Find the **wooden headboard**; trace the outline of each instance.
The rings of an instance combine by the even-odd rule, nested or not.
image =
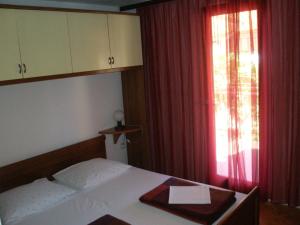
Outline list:
[[[0,167],[0,193],[7,190],[24,184],[29,183],[39,178],[50,177],[55,173],[71,165],[90,159],[99,157],[106,158],[105,139],[105,135],[98,137],[75,144],[56,150],[43,154],[21,161],[2,167]]]

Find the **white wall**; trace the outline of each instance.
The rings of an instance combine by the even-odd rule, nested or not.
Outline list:
[[[90,138],[97,136],[98,132],[102,129],[111,127],[115,125],[112,116],[113,112],[117,109],[123,108],[122,103],[122,94],[120,73],[112,74],[82,77],[63,79],[30,83],[7,86],[0,86],[0,166],[11,163],[65,146]],[[106,141],[107,147],[107,153],[109,158],[127,162],[126,150],[122,149],[117,145],[112,145],[112,137],[108,136]]]
[[[120,73],[71,78],[38,82],[5,86],[0,86],[0,167],[5,165],[43,153],[97,136],[98,132],[102,129],[112,127],[115,123],[112,118],[113,112],[118,109],[123,109],[121,81]],[[64,3],[60,4],[49,3],[41,0],[37,1],[32,0],[26,1],[15,0],[7,1],[0,0],[0,3],[43,6],[76,8],[106,10],[118,10],[113,7],[99,6],[93,5]],[[127,154],[126,149],[122,149],[120,144],[114,146],[112,136],[108,135],[106,140],[107,156],[111,159],[127,162]]]

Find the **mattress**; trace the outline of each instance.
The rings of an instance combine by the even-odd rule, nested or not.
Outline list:
[[[91,189],[77,192],[68,199],[56,206],[43,211],[37,214],[27,216],[17,223],[11,223],[7,225],[86,225],[107,214],[110,214],[133,225],[195,225],[199,223],[193,222],[140,202],[139,197],[171,177],[164,175],[132,167],[121,175],[105,183]],[[247,195],[240,193],[236,193],[236,197],[237,201],[231,206],[221,218],[213,224],[217,224],[220,219],[234,209]]]

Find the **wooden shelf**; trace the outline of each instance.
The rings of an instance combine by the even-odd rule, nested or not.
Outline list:
[[[139,69],[143,67],[141,66],[131,66],[129,67],[124,67],[109,69],[98,70],[90,71],[78,72],[65,74],[61,74],[45,76],[28,78],[23,78],[12,80],[8,80],[0,81],[0,86],[16,84],[22,83],[35,82],[48,80],[61,79],[72,77],[83,76],[89,76],[103,74],[111,73],[116,72],[121,72],[125,71]]]
[[[110,128],[101,131],[98,133],[104,135],[109,134],[113,135],[114,143],[116,144],[119,138],[122,134],[126,135],[128,133],[141,132],[142,130],[140,126],[125,126],[121,129]]]

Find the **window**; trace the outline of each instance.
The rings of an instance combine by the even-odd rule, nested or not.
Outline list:
[[[258,155],[259,144],[258,105],[258,49],[257,26],[257,10],[250,10],[237,13],[216,15],[211,17],[212,31],[213,71],[214,93],[215,117],[216,151],[217,171],[217,175],[234,178],[241,177],[247,181],[251,182],[258,173],[255,169]]]

